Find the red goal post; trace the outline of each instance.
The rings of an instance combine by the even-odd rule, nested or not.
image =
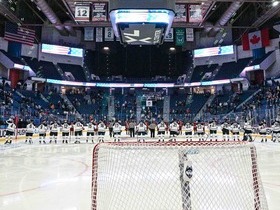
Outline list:
[[[108,209],[121,210],[132,209],[136,210],[145,209],[158,210],[166,209],[170,210],[213,209],[250,209],[259,210],[268,209],[261,181],[257,163],[257,154],[256,149],[253,144],[242,142],[201,142],[194,141],[190,142],[148,142],[144,143],[134,142],[108,143],[101,143],[96,145],[93,151],[92,180],[92,210]]]

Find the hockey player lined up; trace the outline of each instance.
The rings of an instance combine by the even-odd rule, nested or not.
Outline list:
[[[69,138],[70,134],[70,126],[66,120],[65,120],[63,124],[62,125],[62,131],[61,129],[62,133],[62,143],[68,143]]]
[[[222,131],[223,139],[224,141],[228,140],[229,142],[230,138],[230,135],[229,137],[230,131],[230,125],[226,119],[221,126],[222,127]]]
[[[26,139],[25,143],[29,142],[31,144],[33,143],[32,138],[35,131],[35,127],[36,128],[34,124],[33,125],[33,121],[32,119],[28,125],[27,123],[26,130]]]
[[[98,124],[97,128],[98,132],[98,142],[104,142],[104,138],[106,130],[106,126],[104,122],[102,121],[101,120]]]
[[[277,121],[275,121],[272,126],[272,141],[275,142],[276,142],[276,139],[279,143],[280,141],[280,123]]]
[[[136,127],[138,141],[141,142],[141,139],[144,143],[145,141],[145,137],[147,134],[147,128],[146,123],[145,125],[143,121],[140,121],[140,122]]]
[[[75,144],[80,143],[81,138],[83,134],[83,128],[84,130],[83,125],[82,123],[81,123],[79,119],[78,119],[76,123],[74,124],[74,128],[75,142],[74,142]]]
[[[176,136],[180,135],[179,134],[179,125],[174,119],[172,123],[171,123],[169,127],[170,133],[170,137],[171,137],[170,141],[176,141]]]
[[[253,141],[252,136],[251,136],[253,132],[253,128],[252,127],[251,122],[246,120],[244,124],[244,134],[243,141],[245,141],[249,140],[250,142]]]
[[[113,126],[113,131],[114,141],[116,141],[120,142],[121,128],[121,124],[117,121],[116,121]]]
[[[263,141],[267,142],[267,129],[268,131],[267,126],[265,121],[261,121],[259,125],[259,133],[261,138],[261,142],[265,142]]]
[[[199,122],[198,121],[197,128],[197,133],[199,140],[200,141],[204,141],[205,129],[203,124]]]
[[[240,125],[236,122],[234,122],[231,127],[232,134],[233,136],[233,140],[235,141],[237,141],[235,140],[240,141],[239,137],[240,131]]]
[[[93,122],[93,120],[92,120],[88,123],[87,128],[87,137],[86,141],[88,144],[88,140],[91,140],[93,144],[94,142],[94,136],[95,126]]]
[[[52,141],[52,140],[56,141],[54,142],[57,143],[58,133],[59,126],[56,120],[55,122],[51,123],[50,128],[50,141],[49,143],[53,142]]]
[[[209,126],[210,136],[210,140],[211,142],[214,138],[217,142],[218,138],[217,133],[218,127],[215,120],[211,121],[210,120]]]
[[[187,122],[184,127],[185,131],[186,139],[186,141],[190,141],[188,140],[192,141],[192,136],[193,126],[188,122]]]
[[[5,135],[6,139],[5,144],[11,144],[12,142],[12,140],[14,136],[16,128],[16,124],[15,126],[13,119],[10,119],[6,121],[7,125],[7,127]]]
[[[46,134],[48,127],[47,129],[46,121],[44,121],[39,125],[38,129],[39,137],[39,142],[41,145],[42,141],[45,145],[46,144],[45,137],[46,139]]]
[[[158,139],[159,142],[162,141],[164,142],[165,130],[166,132],[167,127],[163,120],[157,125],[157,126],[159,141]]]

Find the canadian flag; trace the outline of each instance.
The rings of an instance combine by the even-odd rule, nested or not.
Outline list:
[[[243,49],[244,51],[249,50],[257,49],[260,48],[265,47],[270,45],[269,33],[269,29],[265,28],[267,29],[264,29],[257,31],[245,34],[242,37],[242,41]]]

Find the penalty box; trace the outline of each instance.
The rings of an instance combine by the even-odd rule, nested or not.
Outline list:
[[[170,30],[175,14],[174,10],[175,8],[175,0],[157,0],[153,1],[145,0],[110,0],[110,18],[114,32],[115,36],[120,39],[121,44],[126,45],[159,45],[163,43],[164,38]]]

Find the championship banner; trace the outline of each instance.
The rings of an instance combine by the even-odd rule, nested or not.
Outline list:
[[[108,20],[107,16],[108,18],[108,2],[92,2],[92,21],[95,22],[99,22],[106,21]]]
[[[176,3],[175,6],[175,16],[173,22],[187,22],[187,4],[180,3]]]
[[[193,42],[194,40],[194,29],[192,28],[186,28],[186,41],[189,42]]]
[[[172,28],[170,28],[170,30],[166,36],[165,35],[164,41],[167,42],[173,42],[174,38],[174,29]]]
[[[175,29],[176,39],[176,46],[183,46],[185,43],[185,29],[183,28],[177,28]]]
[[[99,27],[97,28],[96,29],[96,42],[103,42],[103,28]]]
[[[84,30],[84,41],[94,41],[94,28],[92,27],[85,27]]]
[[[202,22],[203,18],[202,7],[200,4],[189,4],[188,7],[188,19],[190,23]]]
[[[113,28],[111,27],[105,27],[104,40],[107,41],[114,41],[114,35]]]
[[[90,18],[90,5],[88,4],[83,4],[83,2],[76,2],[75,7],[75,21],[78,21],[89,22]]]

